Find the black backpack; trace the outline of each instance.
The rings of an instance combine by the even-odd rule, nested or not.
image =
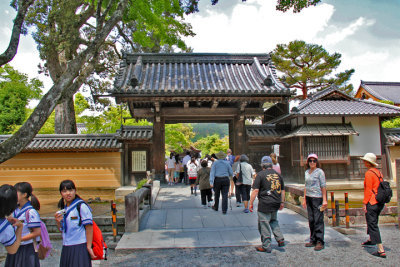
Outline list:
[[[393,194],[389,182],[383,180],[382,176],[378,176],[375,172],[371,170],[378,178],[379,182],[378,190],[377,192],[373,192],[378,203],[389,203]]]

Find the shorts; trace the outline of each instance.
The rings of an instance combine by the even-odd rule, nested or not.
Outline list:
[[[189,183],[190,185],[195,184],[196,180],[197,177],[189,177]]]

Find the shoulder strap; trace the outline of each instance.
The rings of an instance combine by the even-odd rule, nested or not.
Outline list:
[[[383,180],[382,176],[378,176],[373,170],[369,169],[369,171],[373,172],[378,179],[379,183],[380,184]],[[377,193],[374,192],[374,190],[371,191],[376,195]]]
[[[81,206],[82,204],[86,204],[89,208],[91,210],[87,203],[85,201],[81,200],[77,205],[76,207],[79,215],[79,224],[77,225],[81,226],[82,224],[81,213],[80,215]]]

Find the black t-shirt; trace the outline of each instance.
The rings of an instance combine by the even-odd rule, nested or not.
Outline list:
[[[259,189],[258,197],[259,201],[258,207],[258,211],[268,213],[276,211],[280,208],[281,200],[281,193],[284,188],[284,183],[282,178],[277,172],[272,169],[266,169],[258,173],[253,184],[252,189]]]

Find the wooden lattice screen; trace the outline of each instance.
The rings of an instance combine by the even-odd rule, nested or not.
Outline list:
[[[303,151],[303,158],[307,158],[307,154],[308,155],[312,153],[316,153],[320,160],[347,160],[349,155],[349,145],[347,136],[335,136],[329,137],[323,136],[325,137],[304,137],[303,146],[302,153]]]

